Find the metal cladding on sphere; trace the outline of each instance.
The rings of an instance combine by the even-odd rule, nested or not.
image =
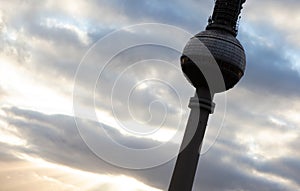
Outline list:
[[[202,86],[208,86],[206,80],[205,75],[201,71],[210,67],[208,64],[215,64],[213,63],[205,63],[205,60],[209,62],[209,58],[205,58],[203,57],[213,56],[219,67],[223,76],[224,81],[226,90],[231,88],[240,80],[244,73],[246,64],[245,60],[245,55],[244,50],[242,46],[236,38],[232,35],[223,31],[219,30],[207,30],[199,33],[189,41],[184,49],[182,59],[181,57],[182,69],[183,71],[190,81],[196,88]],[[198,44],[201,44],[208,49],[211,55],[204,53],[205,49]],[[225,89],[220,89],[215,92],[225,91]],[[206,75],[214,75],[212,71]],[[214,83],[221,83],[219,82],[211,82]]]
[[[209,61],[207,53],[206,54],[204,46],[209,50],[210,54],[215,60],[222,74],[224,80],[225,88],[219,88],[212,90],[216,93],[230,89],[240,80],[244,73],[246,64],[245,52],[240,42],[236,39],[237,31],[237,20],[245,0],[217,0],[214,10],[213,16],[209,18],[209,23],[205,30],[199,33],[190,39],[183,51],[183,54],[181,58],[181,66],[183,71],[188,79],[196,88],[203,87],[208,87],[212,84],[223,83],[219,81],[210,82],[206,75],[214,75],[213,71],[206,74],[205,69],[211,68],[213,63]]]

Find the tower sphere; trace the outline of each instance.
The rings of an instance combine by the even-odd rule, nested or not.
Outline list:
[[[217,88],[215,93],[221,92],[229,89],[233,87],[240,80],[244,73],[246,64],[246,61],[244,49],[238,40],[230,33],[224,30],[206,30],[199,33],[192,37],[183,50],[183,54],[181,58],[181,66],[183,71],[190,82],[197,88],[201,86],[207,86],[208,83],[224,83],[222,82],[206,82],[207,78],[207,75],[215,75],[214,71],[206,73],[202,71],[209,68],[211,68],[213,63],[209,61],[209,56],[214,58],[222,74],[224,80],[225,88],[227,89]],[[210,55],[206,54],[208,48]]]
[[[181,66],[183,71],[190,82],[197,88],[205,86],[208,88],[214,93],[222,92],[231,88],[239,81],[244,74],[246,64],[245,53],[243,48],[239,41],[236,38],[238,30],[238,22],[242,7],[246,0],[216,0],[214,10],[212,16],[209,18],[206,30],[197,34],[188,42],[183,51],[183,54],[181,58]],[[221,70],[222,77],[218,78],[212,77],[219,74]],[[217,63],[219,71],[217,71],[214,63]],[[211,62],[212,58],[217,62]],[[219,85],[224,83],[223,87]]]

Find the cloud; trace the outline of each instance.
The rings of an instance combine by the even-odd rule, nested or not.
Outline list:
[[[193,26],[198,26],[205,25],[205,21],[198,23],[197,19],[209,14],[208,7],[213,6],[206,3],[197,1],[192,1],[183,3],[177,1],[170,3],[171,2],[139,1],[134,3],[116,1],[108,2],[93,2],[89,4],[82,1],[78,2],[84,8],[81,14],[78,6],[61,6],[60,2],[57,4],[49,3],[48,8],[44,3],[40,3],[33,6],[31,1],[24,1],[18,8],[23,17],[4,12],[8,29],[7,35],[15,33],[17,37],[17,41],[11,41],[9,46],[18,50],[17,56],[19,60],[29,57],[29,62],[21,65],[27,69],[28,74],[34,76],[52,88],[63,93],[65,96],[70,98],[72,93],[72,85],[76,69],[87,48],[83,41],[90,41],[89,45],[97,39],[88,35],[94,32],[98,33],[97,37],[104,35],[106,31],[110,31],[109,27],[97,28],[96,21],[115,23],[119,15],[125,18],[120,24],[132,23],[144,21],[159,21],[180,26],[184,23],[191,23],[187,28],[193,31]],[[284,54],[284,46],[281,50],[282,54],[278,54],[279,47],[283,42],[279,42],[270,47],[268,45],[271,39],[265,38],[263,42],[257,36],[247,32],[247,28],[243,29],[243,25],[241,25],[241,39],[246,48],[248,60],[248,64],[245,76],[240,86],[245,86],[250,89],[260,91],[275,92],[284,96],[297,96],[299,89],[297,85],[299,78],[297,72],[291,68],[293,61]],[[102,91],[112,86],[113,80],[120,74],[120,70],[115,70],[112,66],[105,75],[106,81],[102,83],[97,97],[100,103],[100,108],[108,111],[111,107],[110,102],[110,95],[107,91]],[[142,49],[132,49],[136,54],[126,59],[133,61],[138,61],[138,58],[144,59],[148,57],[161,59],[169,52],[156,48],[146,48]],[[141,114],[141,119],[145,119],[149,116],[148,112],[143,112],[145,105],[149,105],[146,100],[153,100],[156,98],[149,92],[143,92],[143,96],[146,99],[139,103],[135,103],[136,113]],[[91,84],[89,78],[96,67],[104,66],[104,63],[98,63],[88,69],[81,79],[82,90],[85,91]],[[187,85],[183,84],[179,85],[182,79],[168,74],[169,81],[176,81],[177,88],[184,90]],[[252,27],[260,31],[269,30],[264,33],[268,34],[274,29],[268,29],[269,25],[261,26],[257,24]],[[125,97],[120,94],[117,94],[114,104],[122,106]],[[251,9],[258,6],[257,4],[249,3],[251,5],[245,7],[243,14],[247,13],[246,9]],[[114,60],[116,66],[127,57],[118,56],[121,58]],[[86,100],[82,100],[83,104],[89,104],[91,96],[87,94]],[[198,14],[195,10],[195,15],[186,14],[192,10],[201,9]],[[128,119],[127,112],[119,112],[123,115],[122,119]],[[14,3],[5,3],[3,7],[12,7]],[[172,117],[172,119],[178,118],[178,110]],[[101,60],[101,56],[107,54],[104,52],[103,54],[99,53],[99,61]],[[149,72],[150,70],[140,72],[141,75]],[[178,54],[171,59],[177,61]],[[166,74],[161,66],[162,70],[159,75]],[[128,83],[137,79],[126,79]],[[158,69],[153,67],[151,71],[157,72]],[[290,67],[280,67],[284,63]],[[104,11],[95,11],[96,7]],[[152,113],[161,113],[156,110]],[[65,84],[63,89],[60,84]],[[25,18],[28,22],[22,22]],[[274,36],[277,40],[280,36]],[[192,96],[187,94],[186,97]],[[106,92],[106,96],[102,94]]]
[[[277,94],[283,96],[298,96],[300,92],[298,84],[300,81],[300,75],[298,71],[292,68],[294,62],[286,54],[286,47],[280,46],[280,41],[273,46],[269,46],[259,39],[252,36],[248,36],[248,38],[243,40],[245,44],[247,56],[247,67],[245,77],[242,81],[241,85],[260,93],[270,94],[268,93]]]
[[[46,115],[37,112],[15,108],[4,109],[10,117],[6,119],[8,123],[18,131],[18,135],[27,142],[26,146],[12,147],[4,145],[1,150],[3,154],[1,160],[7,160],[16,156],[12,155],[11,151],[28,155],[37,158],[41,158],[54,164],[58,164],[88,172],[103,174],[119,175],[121,174],[133,177],[149,185],[162,189],[167,189],[175,160],[154,168],[141,170],[127,170],[113,166],[96,157],[89,149],[82,140],[78,133],[73,117],[58,115]],[[251,144],[245,142],[241,142],[236,136],[241,133],[247,139],[247,132],[238,132],[241,127],[239,121],[232,121],[232,123],[226,125],[226,130],[232,133],[222,133],[215,144],[206,154],[202,156],[198,170],[195,183],[195,189],[201,188],[207,190],[227,190],[234,189],[253,190],[257,189],[268,190],[272,190],[293,189],[299,185],[300,181],[297,175],[297,161],[300,156],[296,155],[290,158],[280,155],[274,158],[265,159],[261,158],[259,161],[251,151]],[[132,148],[142,148],[153,146],[153,141],[125,136],[110,127],[105,126],[115,140]],[[251,122],[251,116],[247,121],[248,125],[252,125],[252,131],[259,129],[259,121]],[[284,148],[297,149],[290,146],[290,144],[297,145],[297,141],[282,142]],[[85,124],[87,128],[95,126],[94,122],[85,121],[80,122]],[[103,134],[97,134],[97,130],[90,129],[98,139],[102,139]],[[260,142],[256,142],[257,145],[264,144],[265,139]],[[105,152],[110,152],[110,148],[107,148]],[[279,152],[276,148],[273,152]],[[256,133],[251,135],[255,137]]]
[[[89,45],[96,41],[95,34],[99,37],[105,34],[105,32],[110,31],[109,27],[97,28],[94,22],[95,15],[102,14],[98,17],[108,19],[108,21],[114,22],[118,11],[119,2],[115,2],[109,3],[101,2],[101,6],[97,6],[99,2],[93,2],[91,5],[84,2],[78,2],[91,11],[78,12],[78,7],[65,8],[66,6],[55,5],[50,2],[48,7],[43,3],[35,4],[33,7],[31,1],[25,1],[15,8],[19,11],[18,15],[11,14],[5,11],[2,12],[6,21],[5,27],[7,29],[4,35],[8,38],[13,35],[15,37],[5,44],[5,48],[14,50],[15,54],[7,56],[11,59],[11,64],[16,64],[18,68],[22,68],[28,76],[34,76],[37,82],[50,88],[54,91],[60,92],[65,97],[71,98],[72,94],[72,88],[75,72]],[[163,55],[168,51],[160,52],[163,49],[150,47],[132,51],[130,52],[137,53],[132,57],[137,57],[137,61],[148,58],[162,59],[168,57]],[[85,91],[89,86],[94,85],[94,81],[90,83],[89,78],[96,68],[103,67],[105,63],[101,63],[101,58],[105,56],[106,52],[99,52],[99,58],[86,72],[82,80],[81,88]],[[119,74],[119,70],[111,70],[105,74],[107,78],[101,88],[109,87],[113,81]],[[100,93],[98,97],[101,102],[101,109],[110,108],[109,101],[109,94],[107,91],[105,99]],[[140,18],[136,15],[131,16],[126,14],[123,17],[127,17],[131,24],[139,20],[134,21],[134,18]],[[168,108],[173,114],[173,119],[177,118],[180,111],[173,108]],[[14,7],[15,3],[6,3],[2,6],[8,9]],[[140,5],[142,9],[147,7],[147,3],[143,2]],[[124,9],[129,9],[131,4],[125,4]],[[105,12],[94,10],[94,7],[98,7]],[[138,107],[144,107],[145,103],[144,100]],[[150,68],[147,70],[157,72],[155,68]],[[115,59],[117,64],[121,62],[122,56],[121,59]],[[150,94],[148,100],[152,100],[154,96]],[[171,76],[173,81],[177,80],[176,76]],[[143,116],[147,118],[149,114],[144,112]],[[134,77],[139,77],[146,73],[142,71],[140,75]],[[111,45],[116,47],[120,44],[116,43]],[[175,5],[167,3],[174,9]],[[163,11],[160,14],[170,15]],[[119,97],[119,103],[124,103]],[[168,72],[169,76],[175,73]],[[91,99],[90,94],[86,99]],[[86,104],[88,101],[81,100]],[[151,112],[154,114],[162,112]],[[102,23],[106,20],[101,19]],[[174,61],[174,52],[172,58]],[[150,92],[144,92],[146,95]],[[139,109],[137,113],[143,110]],[[122,112],[124,115],[128,112]],[[177,120],[168,120],[172,122]],[[84,21],[89,18],[88,22]],[[163,39],[162,36],[157,38]],[[60,86],[64,83],[64,87]],[[109,14],[104,13],[109,12]]]
[[[26,145],[17,147],[4,146],[2,150],[3,154],[1,160],[5,160],[5,158],[10,158],[17,157],[12,154],[15,153],[19,153],[28,155],[34,157],[43,159],[55,164],[59,164],[86,171],[102,174],[109,174],[118,175],[122,174],[133,177],[151,185],[159,186],[166,185],[169,171],[156,172],[152,170],[138,171],[126,170],[112,165],[104,161],[95,155],[87,146],[79,134],[73,117],[58,115],[45,115],[34,111],[22,110],[17,108],[5,109],[9,117],[6,119],[8,124],[12,127],[16,128],[19,137],[26,140]],[[117,131],[109,127],[105,126],[109,133],[114,139],[116,141],[128,147],[138,149],[150,148],[158,144],[152,140],[142,139],[122,135]],[[96,124],[92,122],[82,121],[88,128],[94,128]],[[97,131],[93,130],[96,139],[104,139],[102,137],[107,135],[97,134]],[[101,152],[110,152],[111,148],[107,148],[107,150]],[[167,164],[169,170],[171,171],[170,164]]]
[[[243,156],[242,153],[236,152],[236,157],[233,150],[231,146],[227,148],[223,145],[220,149],[218,146],[214,147],[215,151],[209,153],[203,157],[198,168],[198,171],[196,179],[196,186],[204,190],[272,190],[288,190],[297,188],[299,183],[295,183],[294,181],[290,181],[290,178],[294,176],[290,173],[286,176],[280,176],[272,170],[272,173],[268,173],[268,172],[258,167],[268,165],[269,162],[262,162],[256,161],[246,156]],[[300,182],[297,179],[296,182]]]
[[[293,0],[289,0],[284,2],[276,0],[277,1],[268,1],[261,2],[254,2],[246,1],[246,7],[244,11],[245,16],[244,16],[243,20],[250,21],[251,25],[258,27],[263,27],[265,28],[270,27],[275,28],[276,33],[273,34],[280,33],[282,34],[279,40],[284,40],[291,44],[299,47],[299,37],[296,32],[299,30],[299,25],[295,24],[300,22],[299,17],[299,13],[297,9],[300,5],[298,1]],[[272,35],[272,33],[267,34]]]
[[[18,8],[23,17],[5,12],[5,17],[9,24],[7,34],[16,33],[17,41],[12,41],[10,47],[19,49],[17,57],[21,58],[29,54],[29,62],[22,65],[30,75],[34,76],[40,81],[55,90],[63,93],[66,97],[70,98],[72,94],[72,85],[76,69],[87,48],[83,41],[95,42],[96,38],[89,36],[94,31],[100,36],[111,30],[107,27],[97,28],[96,20],[102,23],[110,22],[114,24],[120,15],[126,19],[119,23],[124,24],[145,21],[159,21],[180,26],[184,23],[191,23],[187,28],[193,31],[194,26],[204,26],[206,21],[202,23],[195,23],[198,18],[204,18],[204,15],[209,15],[209,9],[212,4],[196,1],[184,2],[169,2],[143,1],[134,3],[116,1],[108,2],[103,1],[88,3],[81,1],[79,3],[81,7],[85,7],[81,13],[78,5],[69,7],[51,3],[47,7],[44,2],[32,6],[32,1],[24,1]],[[292,61],[283,54],[278,54],[279,43],[270,48],[268,44],[256,43],[261,40],[256,36],[252,36],[243,30],[241,38],[247,50],[248,64],[245,77],[240,85],[254,90],[261,91],[275,92],[284,95],[295,95],[299,92],[297,84],[299,80],[297,72],[289,67],[280,67],[281,63],[287,63],[291,67]],[[106,81],[101,84],[97,97],[99,101],[99,107],[103,110],[110,111],[110,93],[106,90],[113,85],[114,79],[119,76],[120,71],[111,66],[105,75]],[[147,47],[131,50],[137,54],[127,58],[121,55],[113,61],[116,67],[126,59],[133,62],[141,59],[152,58],[163,59],[168,52],[156,47],[151,49]],[[88,94],[81,100],[83,105],[89,105],[91,98],[90,92],[85,92],[89,86],[94,85],[89,78],[95,69],[104,65],[104,63],[99,63],[104,52],[99,54],[97,62],[87,70],[81,79],[82,92]],[[144,111],[145,106],[150,104],[146,101],[156,99],[150,92],[143,92],[144,101],[135,103],[135,108],[141,119],[149,118],[149,113]],[[169,81],[176,81],[177,88],[189,93],[187,85],[182,83],[183,79],[175,75],[168,74]],[[145,71],[140,71],[140,77],[151,70],[163,76],[167,73],[161,66],[161,71],[153,67]],[[127,107],[123,104],[125,98],[122,94],[116,94],[114,103],[119,106]],[[178,118],[179,110],[168,108],[174,112],[171,122]],[[123,108],[120,113],[123,119],[128,119],[128,113]],[[139,79],[139,74],[127,80],[128,84]],[[202,10],[192,15],[187,13],[195,9]],[[14,3],[5,3],[3,7],[12,7]],[[178,55],[174,55],[171,60],[178,60]],[[248,9],[258,4],[250,4]],[[161,113],[157,108],[153,113]],[[29,22],[21,22],[24,18]],[[264,31],[268,25],[260,30]],[[94,10],[97,8],[104,12]],[[129,86],[123,86],[124,90]],[[171,105],[177,105],[173,101]],[[190,95],[186,94],[187,100]]]
[[[6,95],[7,97],[7,94],[5,90],[4,91],[3,87],[0,86],[0,102],[1,104],[1,99],[3,99]]]

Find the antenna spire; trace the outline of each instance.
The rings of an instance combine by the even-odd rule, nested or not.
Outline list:
[[[238,19],[241,12],[242,7],[243,3],[247,0],[216,0],[214,9],[213,14],[209,23],[206,28],[208,30],[216,29],[221,29],[227,31],[231,33],[235,36],[237,36],[238,29],[237,26]]]

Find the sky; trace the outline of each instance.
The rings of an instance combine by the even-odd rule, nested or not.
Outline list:
[[[183,133],[189,114],[188,101],[195,91],[185,78],[179,67],[180,54],[189,38],[204,29],[215,5],[213,0],[164,0],[82,0],[74,1],[40,0],[2,0],[0,6],[0,183],[0,191],[58,190],[69,191],[160,191],[167,190]],[[247,0],[242,11],[237,38],[245,48],[247,64],[244,77],[234,88],[226,92],[215,95],[214,100],[216,106],[214,114],[210,116],[195,179],[193,190],[224,191],[271,191],[300,190],[300,155],[298,151],[300,131],[298,114],[300,110],[300,57],[300,37],[298,33],[300,29],[300,2],[295,0],[267,0],[261,1]]]

